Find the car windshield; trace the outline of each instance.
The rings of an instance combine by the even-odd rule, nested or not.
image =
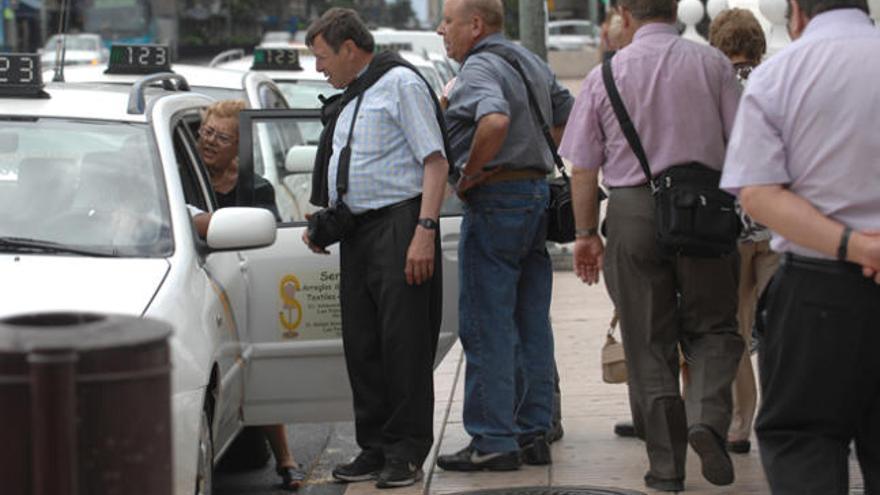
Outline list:
[[[23,249],[29,252],[60,252],[125,257],[160,257],[170,255],[173,246],[168,208],[159,163],[148,127],[144,124],[46,119],[23,120],[17,119],[0,122],[0,251]],[[52,245],[54,249],[38,249]]]
[[[66,50],[100,51],[100,47],[97,38],[89,36],[84,36],[68,35],[65,40]],[[59,35],[54,35],[46,42],[45,49],[52,52],[56,49],[56,45],[61,39]]]
[[[278,86],[284,94],[290,108],[314,109],[321,108],[322,104],[318,97],[320,95],[329,97],[342,91],[334,88],[329,82],[316,80],[289,80],[287,81],[276,81]]]

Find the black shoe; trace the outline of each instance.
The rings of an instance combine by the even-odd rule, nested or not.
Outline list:
[[[724,486],[734,482],[734,469],[730,458],[726,450],[725,442],[710,428],[706,425],[698,424],[689,428],[688,435],[688,442],[701,459],[702,467],[702,474],[706,480],[715,485]]]
[[[483,470],[496,471],[511,471],[519,469],[522,463],[520,458],[519,451],[506,452],[500,453],[482,453],[470,445],[453,454],[442,455],[437,458],[437,465],[441,468],[448,471],[479,471]]]
[[[537,435],[525,440],[520,446],[520,451],[522,463],[531,465],[547,465],[552,463],[550,447],[545,435]]]
[[[726,445],[727,450],[734,453],[741,454],[745,454],[749,453],[751,445],[749,440],[738,440],[734,441],[728,441]]]
[[[550,428],[545,436],[547,442],[551,444],[559,440],[563,437],[564,431],[562,426],[561,421],[554,420],[551,424]]]
[[[354,482],[375,479],[378,474],[383,468],[385,463],[384,456],[381,451],[375,450],[364,450],[354,459],[350,463],[336,465],[332,472],[332,476],[337,480],[345,482]]]
[[[388,459],[385,464],[384,468],[380,471],[376,485],[377,488],[390,488],[410,486],[421,480],[423,476],[422,470],[414,463],[409,461],[396,459]]]
[[[649,473],[645,475],[644,479],[646,486],[655,490],[667,492],[680,492],[684,491],[684,483],[682,478],[674,479],[663,479],[657,478]]]
[[[633,423],[629,421],[621,421],[614,424],[614,431],[615,435],[622,437],[629,438],[635,438],[637,434],[635,427]]]

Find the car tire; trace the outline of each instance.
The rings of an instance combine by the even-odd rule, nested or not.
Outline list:
[[[219,462],[217,467],[218,471],[229,473],[263,468],[267,463],[271,455],[266,437],[261,427],[244,427]]]
[[[208,412],[204,409],[202,412],[199,430],[198,456],[195,489],[195,495],[211,495],[213,488],[213,474],[214,448],[210,422]]]

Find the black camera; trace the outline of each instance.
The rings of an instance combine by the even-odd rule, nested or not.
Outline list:
[[[307,235],[311,243],[323,249],[342,240],[355,226],[355,216],[344,202],[340,201],[331,206],[320,210],[311,215],[308,221]]]

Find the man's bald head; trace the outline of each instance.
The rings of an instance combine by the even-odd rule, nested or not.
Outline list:
[[[476,15],[482,18],[487,28],[493,32],[497,32],[503,30],[504,13],[502,0],[459,0],[468,15]]]
[[[501,0],[447,0],[444,5],[442,21],[438,27],[437,33],[443,36],[448,56],[457,61],[462,62],[474,45],[487,36],[500,32],[503,28],[504,12]]]

